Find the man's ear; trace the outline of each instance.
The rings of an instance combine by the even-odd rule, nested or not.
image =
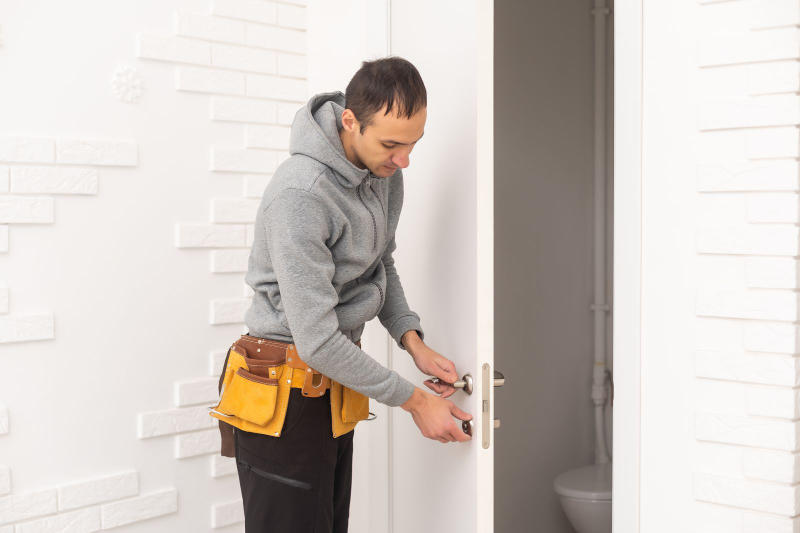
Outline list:
[[[353,112],[349,108],[345,108],[342,114],[342,122],[343,126],[348,132],[352,133],[358,130],[359,125],[357,121]]]

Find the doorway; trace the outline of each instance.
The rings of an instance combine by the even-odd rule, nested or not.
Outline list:
[[[595,409],[592,393],[595,346],[595,258],[595,86],[594,73],[595,35],[591,1],[548,0],[533,2],[495,0],[494,38],[495,352],[495,367],[506,376],[506,385],[495,391],[495,415],[502,423],[494,433],[495,489],[494,523],[496,532],[524,531],[573,533],[552,483],[560,473],[595,462]],[[605,55],[605,126],[602,138],[605,178],[605,261],[605,342],[601,348],[607,369],[613,370],[611,306],[613,271],[613,0],[607,3],[612,12],[606,16]],[[610,455],[612,447],[610,397],[604,408],[605,440]]]

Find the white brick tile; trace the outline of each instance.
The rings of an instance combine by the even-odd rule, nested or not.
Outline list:
[[[210,170],[238,172],[273,173],[277,167],[277,154],[273,151],[254,149],[226,148],[212,147]]]
[[[9,248],[9,244],[8,225],[0,225],[0,253],[8,252]]]
[[[758,158],[798,157],[800,144],[797,127],[784,127],[705,131],[699,135],[698,150],[698,159],[700,163],[713,163],[721,159]]]
[[[0,403],[0,435],[8,434],[9,430],[9,416],[8,409],[5,405]]]
[[[701,33],[698,44],[697,61],[700,66],[722,65],[736,63],[793,59],[800,57],[800,29],[793,27],[757,31],[745,30],[739,30],[710,33]]]
[[[273,175],[249,174],[244,175],[243,190],[243,194],[245,197],[258,198],[262,198],[265,189]]]
[[[16,494],[0,497],[0,525],[15,522],[48,514],[57,512],[57,498],[55,489],[47,489],[33,492],[28,492],[20,494]]]
[[[10,525],[6,526],[0,526],[0,533],[14,533],[14,527],[13,525]]]
[[[794,519],[773,514],[746,510],[741,508],[725,506],[701,501],[695,501],[692,506],[692,532],[697,533],[797,533],[797,527],[800,523]]]
[[[222,225],[212,224],[186,223],[177,223],[175,227],[175,246],[181,248],[210,248],[241,247],[245,246],[246,231],[244,225],[236,225],[226,224]]]
[[[696,439],[789,451],[798,451],[798,434],[800,430],[800,423],[795,422],[750,416],[742,416],[712,413],[695,412],[694,432]]]
[[[262,0],[213,0],[211,10],[214,15],[259,22],[264,23],[273,24],[277,21],[276,12],[276,5],[272,2],[266,2]]]
[[[183,407],[171,409],[143,412],[138,414],[137,436],[141,439],[173,434],[207,428],[215,425],[215,419],[209,416],[207,406],[202,405],[193,407]]]
[[[244,510],[242,498],[230,502],[213,504],[212,507],[211,528],[220,528],[231,525],[244,522]]]
[[[694,473],[692,482],[694,497],[699,500],[791,516],[798,514],[798,487],[790,486],[768,482],[744,480],[699,473]]]
[[[237,473],[235,458],[228,457],[220,455],[213,455],[210,462],[211,468],[211,476],[216,478]]]
[[[751,254],[758,255],[786,255],[793,256],[798,255],[798,228],[792,225],[776,225],[755,225],[709,228],[697,228],[696,233],[696,252],[703,253]]]
[[[737,352],[706,350],[699,350],[695,352],[695,375],[701,377],[784,386],[800,386],[800,358],[787,355],[761,354],[751,355],[744,352]]]
[[[747,127],[762,127],[799,124],[800,120],[800,97],[795,94],[777,94],[746,97],[739,99],[728,99],[718,96],[711,100],[701,102],[699,106],[698,127],[702,129]]]
[[[277,124],[291,125],[293,122],[296,115],[304,106],[305,102],[302,104],[283,102],[277,102]]]
[[[18,342],[50,339],[54,338],[54,317],[51,312],[50,314],[30,315],[6,315],[0,316],[0,343]]]
[[[290,128],[283,126],[246,124],[245,133],[245,146],[249,148],[265,148],[289,150]]]
[[[752,322],[746,323],[743,327],[743,346],[746,350],[758,352],[768,352],[790,354],[796,354],[800,353],[800,345],[798,337],[799,328],[793,324],[763,323]]]
[[[254,241],[254,239],[255,228],[254,224],[249,224],[247,225],[246,226],[246,246],[251,249]]]
[[[251,303],[251,300],[247,298],[228,298],[224,299],[214,299],[210,301],[209,320],[210,325],[234,323],[240,323],[244,321],[244,315]]]
[[[239,198],[212,198],[210,207],[211,219],[211,223],[251,223],[255,221],[260,201],[259,199]]]
[[[277,119],[276,105],[279,103],[253,99],[213,96],[210,105],[210,118],[214,120],[259,123],[275,123]]]
[[[171,513],[177,512],[177,490],[172,487],[137,497],[103,505],[101,509],[101,518],[103,530]]]
[[[265,75],[247,74],[247,95],[249,96],[301,102],[305,102],[308,98],[308,82],[305,80],[290,78],[283,78]]]
[[[798,60],[787,60],[763,63],[751,63],[699,69],[699,84],[698,88],[700,97],[704,99],[723,98],[739,98],[761,94],[794,92],[800,89],[800,76],[798,76]]]
[[[275,52],[269,50],[265,50],[242,46],[219,44],[213,44],[211,53],[213,66],[260,73],[273,74],[277,72],[277,61]]]
[[[780,418],[793,419],[800,418],[800,389],[794,389],[786,387],[760,386],[750,386],[747,390],[746,400],[748,413],[753,415]]]
[[[747,197],[747,221],[754,223],[795,223],[800,222],[800,218],[798,208],[798,194],[790,192],[783,193],[764,193],[752,194]]]
[[[798,183],[797,176],[800,171],[800,163],[795,159],[775,160],[750,160],[737,158],[721,158],[716,161],[700,164],[696,167],[697,187],[699,191],[728,191],[781,190],[794,191],[798,190]]]
[[[218,379],[222,372],[222,367],[224,363],[227,353],[227,347],[225,350],[221,350],[209,352],[209,375],[214,376]]]
[[[44,194],[71,194],[92,195],[97,194],[99,170],[91,168],[61,167],[42,167],[28,166],[26,167],[15,167],[11,169],[10,182],[10,192],[21,194],[29,193]]]
[[[243,73],[223,70],[182,66],[176,68],[175,76],[176,90],[196,92],[222,94],[241,95],[245,95],[245,76]]]
[[[696,225],[699,227],[722,227],[743,224],[747,223],[747,205],[748,195],[745,193],[731,193],[729,194],[699,194],[697,200],[698,214],[696,218]]]
[[[10,167],[8,166],[0,165],[0,193],[5,193],[9,192],[9,183]]]
[[[749,389],[747,385],[741,383],[702,379],[698,379],[693,382],[692,386],[694,401],[694,405],[697,409],[707,413],[723,414],[741,416],[748,415],[746,395]]]
[[[68,139],[58,138],[57,143],[57,162],[62,163],[96,165],[125,166],[135,166],[138,162],[138,147],[135,141],[92,139]]]
[[[6,495],[11,492],[11,474],[10,467],[6,465],[0,465],[0,496]]]
[[[280,26],[299,29],[307,29],[307,8],[302,6],[297,6],[282,4],[277,4],[277,22]]]
[[[43,197],[28,197],[4,195],[0,195],[0,223],[52,223],[54,220],[54,202],[53,198]]]
[[[245,44],[245,22],[207,15],[180,8],[174,12],[174,30],[177,35],[220,42],[227,42],[237,44]]]
[[[6,286],[0,286],[0,313],[5,314],[9,312],[9,299],[10,301],[9,288]]]
[[[246,29],[246,40],[248,45],[281,51],[299,53],[304,55],[307,51],[307,39],[306,32],[270,26],[266,26],[254,24],[247,24]]]
[[[247,283],[243,283],[242,288],[242,295],[246,297],[251,299],[255,293],[255,292]]]
[[[17,162],[46,163],[50,163],[55,162],[55,143],[54,139],[11,136],[0,136],[0,161]]]
[[[58,487],[58,505],[59,511],[68,510],[136,495],[139,490],[138,472],[133,470],[116,474],[67,484]]]
[[[177,381],[174,385],[174,400],[176,406],[182,407],[199,404],[208,404],[215,403],[218,398],[218,379],[211,377],[202,377]]]
[[[175,436],[175,448],[174,450],[175,458],[183,458],[219,452],[221,445],[219,428],[215,428],[204,431],[180,434]],[[217,419],[206,415],[210,420],[214,421],[214,426],[217,426]]]
[[[100,507],[96,506],[87,508],[20,523],[16,524],[16,533],[87,533],[101,530],[100,513]]]
[[[305,78],[308,76],[307,56],[294,54],[278,53],[277,56],[277,73],[283,76],[287,76]]]
[[[785,483],[800,483],[800,454],[769,450],[750,448],[742,448],[742,471],[746,477]]]
[[[216,273],[247,272],[250,249],[233,249],[229,250],[215,250],[211,251],[211,260],[210,271]]]
[[[735,2],[721,2],[711,4],[699,11],[699,21],[704,30],[710,32],[735,29],[742,30],[758,28],[785,26],[798,23],[798,3],[794,0],[743,0]]]
[[[142,58],[173,62],[207,65],[211,64],[211,48],[208,43],[186,38],[145,32],[136,34],[136,56]]]
[[[792,258],[758,257],[745,257],[743,263],[745,278],[745,284],[750,287],[781,289],[794,289],[798,288],[798,280],[800,280],[800,272],[797,271],[800,264],[796,259]]]
[[[289,158],[291,154],[288,150],[277,150],[276,153],[277,163],[278,165],[282,164],[285,160]]]
[[[745,448],[741,446],[731,445],[711,442],[695,441],[691,444],[692,471],[707,474],[720,475],[742,479],[744,478],[743,469],[743,456]]]
[[[696,295],[696,314],[733,318],[787,321],[795,321],[799,319],[797,294],[791,291],[757,290],[735,290],[709,289],[699,288]]]

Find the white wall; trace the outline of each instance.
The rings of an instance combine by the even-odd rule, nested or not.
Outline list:
[[[118,527],[120,531],[243,531],[240,491],[232,460],[220,457],[217,423],[205,410],[216,398],[216,381],[227,347],[243,330],[242,317],[251,296],[243,281],[257,203],[273,169],[288,153],[288,124],[309,93],[306,77],[306,7],[300,2],[246,4],[235,0],[108,3],[103,1],[57,2],[11,0],[0,3],[0,118],[0,284],[0,388],[0,532],[62,531],[68,522],[81,532]]]
[[[798,173],[800,106],[797,61],[800,57],[799,6],[795,1],[742,0],[726,2],[644,2],[642,203],[643,212],[642,361],[642,531],[657,532],[795,533],[800,527],[800,419],[798,350]]]

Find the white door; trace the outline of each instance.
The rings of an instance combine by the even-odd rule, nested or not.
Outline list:
[[[421,73],[429,95],[424,139],[412,150],[409,167],[404,170],[405,186],[404,204],[397,232],[396,263],[410,306],[420,314],[427,344],[454,362],[459,376],[470,374],[474,382],[471,395],[459,390],[449,398],[474,417],[473,441],[445,444],[423,437],[407,412],[393,408],[390,441],[390,513],[394,532],[447,530],[471,533],[485,533],[493,530],[493,287],[492,28],[493,2],[487,0],[447,1],[402,0],[390,3],[390,53],[410,60]],[[392,357],[393,368],[421,386],[424,379],[407,353],[394,346]]]
[[[398,246],[394,258],[410,307],[420,314],[426,344],[454,362],[459,376],[471,375],[473,387],[471,395],[459,390],[448,398],[473,416],[472,441],[446,444],[422,436],[409,413],[399,408],[387,409],[373,401],[370,408],[379,413],[376,422],[358,427],[355,446],[353,492],[350,512],[352,529],[359,532],[425,532],[443,529],[465,533],[485,533],[493,531],[493,319],[492,26],[493,2],[489,0],[394,1],[344,0],[334,3],[319,0],[311,3],[310,50],[312,92],[342,90],[362,61],[392,54],[406,58],[417,67],[427,88],[428,104],[424,138],[415,146],[404,174],[404,204],[396,235]],[[371,355],[431,393],[422,382],[428,377],[418,370],[409,355],[393,342],[373,342],[379,326],[369,323],[365,348]]]

